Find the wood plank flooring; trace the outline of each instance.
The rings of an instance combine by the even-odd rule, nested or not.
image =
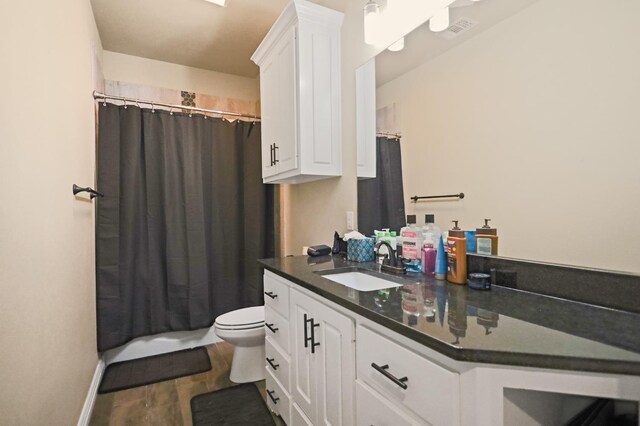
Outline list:
[[[167,425],[192,425],[190,401],[193,396],[236,385],[228,379],[233,351],[233,346],[225,342],[207,346],[212,366],[211,371],[153,384],[107,394],[98,394],[96,400],[90,422],[90,426]],[[265,381],[255,383],[265,399]],[[281,426],[285,424],[279,417],[273,416],[277,426]]]

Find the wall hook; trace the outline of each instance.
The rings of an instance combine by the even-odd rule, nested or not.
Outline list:
[[[92,199],[96,197],[104,197],[104,194],[97,191],[89,187],[79,187],[78,185],[74,184],[73,183],[72,191],[73,189],[73,194],[76,195],[81,192],[86,192],[90,194],[90,198]]]

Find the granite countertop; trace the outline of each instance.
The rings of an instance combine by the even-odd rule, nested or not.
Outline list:
[[[385,274],[386,278],[403,286],[378,291],[360,292],[329,280],[315,272],[356,267],[379,273],[378,264],[349,262],[337,256],[310,257],[297,256],[284,258],[264,259],[259,261],[264,268],[293,282],[370,320],[456,360],[473,362],[621,374],[640,375],[640,314],[628,312],[493,285],[492,291],[476,291],[464,286],[436,280],[419,273],[409,273],[402,277]]]

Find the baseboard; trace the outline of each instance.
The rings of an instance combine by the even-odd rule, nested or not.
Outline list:
[[[106,366],[104,359],[100,358],[97,365],[85,400],[77,425],[80,426],[87,426],[89,423],[96,398],[99,385]]]

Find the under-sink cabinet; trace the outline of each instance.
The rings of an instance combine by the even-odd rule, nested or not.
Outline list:
[[[299,183],[342,175],[340,77],[340,30],[344,14],[304,0],[293,0],[284,10],[251,58],[260,68],[262,175],[264,183]]]
[[[280,415],[288,425],[415,425],[459,425],[459,375],[440,366],[391,339],[394,332],[384,335],[359,323],[358,316],[333,307],[331,302],[318,296],[266,270],[264,276],[265,299],[266,357],[268,405],[271,410]]]

